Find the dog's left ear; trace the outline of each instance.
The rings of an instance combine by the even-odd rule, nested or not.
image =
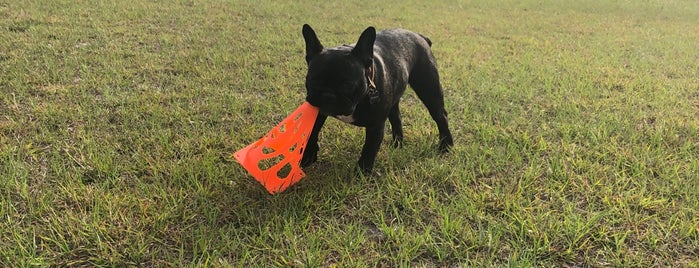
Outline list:
[[[376,31],[374,27],[369,27],[364,30],[356,44],[351,53],[360,59],[364,65],[367,69],[372,64],[373,60],[373,47],[376,37]]]
[[[322,44],[317,37],[315,32],[308,24],[304,24],[302,30],[302,34],[304,38],[306,46],[306,59],[307,63],[310,63],[311,59],[322,52],[323,48]]]

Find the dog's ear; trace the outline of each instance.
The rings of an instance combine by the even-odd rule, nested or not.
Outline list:
[[[323,49],[323,47],[316,35],[314,31],[308,24],[304,24],[302,29],[302,33],[305,41],[306,49],[306,59],[307,63],[310,63],[311,59],[320,53]]]
[[[372,64],[373,60],[373,47],[376,37],[376,31],[374,27],[369,27],[364,30],[352,51],[352,55],[358,57],[367,68]]]

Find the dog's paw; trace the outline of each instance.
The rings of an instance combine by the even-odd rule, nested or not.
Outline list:
[[[370,178],[379,177],[383,175],[379,172],[372,169],[363,169],[360,167],[355,168],[356,176],[363,177],[372,177]]]
[[[441,139],[439,145],[439,150],[441,154],[447,153],[452,149],[453,145],[453,140],[451,137],[448,137]]]
[[[402,148],[403,146],[403,139],[401,138],[393,138],[391,144],[393,148]]]
[[[378,177],[382,175],[378,171],[373,170],[373,165],[363,165],[360,161],[356,167],[356,171],[357,175],[367,177]]]
[[[300,164],[302,168],[305,168],[311,165],[317,161],[317,154],[304,154],[301,160]]]

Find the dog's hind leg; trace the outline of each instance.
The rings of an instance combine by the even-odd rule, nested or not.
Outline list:
[[[403,132],[400,111],[398,102],[392,108],[388,115],[388,118],[391,125],[392,137],[392,143],[393,147],[401,147],[403,142],[403,136],[404,138]]]
[[[417,64],[410,74],[409,83],[416,93],[419,98],[427,108],[432,118],[437,124],[439,132],[439,148],[441,152],[447,152],[453,144],[453,138],[448,126],[447,112],[444,107],[444,98],[441,85],[439,79],[438,71],[433,60],[431,63],[423,64]]]

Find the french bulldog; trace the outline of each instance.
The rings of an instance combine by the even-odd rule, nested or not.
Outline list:
[[[308,68],[305,82],[306,90],[306,101],[320,109],[302,157],[301,166],[305,168],[317,160],[319,133],[329,115],[344,122],[365,128],[365,140],[357,166],[364,175],[372,172],[376,156],[383,140],[386,119],[391,123],[392,141],[393,146],[400,146],[404,140],[399,105],[399,101],[408,84],[427,108],[439,131],[439,150],[443,153],[448,151],[453,145],[453,139],[448,126],[447,112],[444,107],[444,98],[435,58],[431,50],[432,41],[421,34],[402,29],[385,30],[377,33],[374,27],[368,27],[361,34],[356,44],[324,48],[313,29],[306,23],[302,29],[306,50],[305,58]]]

